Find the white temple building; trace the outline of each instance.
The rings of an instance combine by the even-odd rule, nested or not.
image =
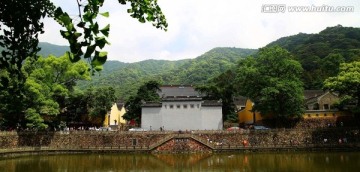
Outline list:
[[[222,103],[217,100],[203,100],[202,96],[191,86],[186,86],[172,85],[170,86],[164,86],[160,87],[161,91],[159,94],[161,98],[161,103],[145,102],[142,106],[141,128],[148,130],[172,130],[176,131],[183,130],[181,131],[190,130],[223,130]]]

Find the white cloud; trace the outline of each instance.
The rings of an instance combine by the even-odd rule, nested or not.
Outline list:
[[[125,7],[114,1],[107,0],[103,10],[110,12],[110,18],[101,20],[102,24],[110,23],[110,39],[111,45],[106,48],[109,53],[109,59],[127,62],[133,62],[148,59],[161,59],[174,60],[188,58],[194,58],[215,47],[259,48],[281,37],[296,34],[300,32],[307,33],[316,33],[324,29],[329,26],[334,26],[340,24],[345,26],[360,27],[360,22],[358,18],[360,11],[360,4],[357,0],[343,2],[335,0],[327,1],[314,1],[310,0],[296,1],[275,0],[271,1],[266,0],[262,0],[254,2],[239,0],[228,0],[224,1],[206,0],[159,0],[158,2],[166,16],[169,26],[168,31],[166,32],[152,27],[150,23],[142,24],[128,15]],[[263,4],[285,4],[286,6],[295,5],[310,5],[351,6],[355,6],[355,12],[343,13],[328,12],[320,13],[308,13],[304,12],[294,13],[262,13],[261,8]],[[54,22],[46,21],[46,31],[45,35],[41,36],[41,41],[45,41],[57,44],[66,44],[66,40],[62,39],[58,31],[60,27]],[[56,3],[67,6],[65,1],[56,0]],[[68,10],[73,12],[74,8],[69,7]]]

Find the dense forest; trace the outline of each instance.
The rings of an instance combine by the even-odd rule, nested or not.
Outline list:
[[[135,94],[137,89],[141,84],[151,80],[156,80],[163,84],[201,84],[205,83],[210,79],[236,66],[237,61],[250,55],[255,53],[257,50],[250,49],[230,48],[215,48],[194,59],[187,59],[175,61],[159,60],[149,60],[133,63],[124,63],[113,61],[106,62],[104,66],[104,70],[94,76],[91,81],[80,81],[77,86],[82,89],[92,86],[96,87],[101,86],[111,86],[115,88],[117,97],[122,99],[126,99],[131,95]]]
[[[346,27],[339,25],[333,27],[329,27],[317,34],[308,34],[300,33],[296,35],[281,38],[267,45],[266,47],[277,45],[287,50],[295,56],[295,59],[301,63],[304,70],[303,77],[304,85],[306,89],[321,89],[323,86],[323,81],[329,77],[334,76],[338,73],[339,63],[345,62],[360,61],[360,28]]]

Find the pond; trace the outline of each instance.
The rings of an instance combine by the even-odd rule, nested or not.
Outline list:
[[[356,171],[360,170],[360,152],[315,152],[307,153],[303,152],[279,153],[232,153],[210,154],[114,154],[68,154],[46,155],[39,155],[23,156],[14,158],[0,159],[0,171],[13,172],[69,172],[88,172],[143,171],[212,171],[257,171],[261,172],[278,171]]]

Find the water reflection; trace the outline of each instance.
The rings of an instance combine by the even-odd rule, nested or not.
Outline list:
[[[351,153],[347,152],[345,153],[254,153],[232,154],[178,154],[172,155],[160,154],[156,155],[146,154],[83,154],[61,155],[50,155],[28,156],[10,159],[6,159],[0,160],[0,171],[13,172],[38,172],[67,171],[67,172],[76,171],[96,172],[103,171],[111,172],[120,171],[118,172],[127,171],[263,171],[354,171],[360,170],[360,152]]]

